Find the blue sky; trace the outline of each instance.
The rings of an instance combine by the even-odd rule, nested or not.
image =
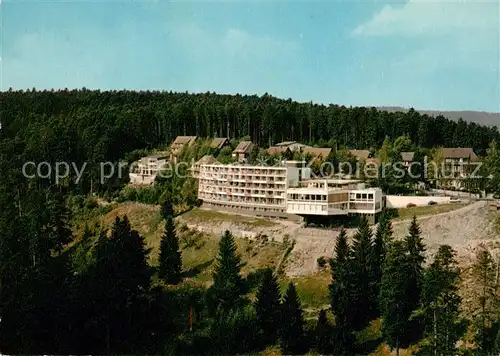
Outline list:
[[[285,1],[180,2],[154,1],[38,1],[2,0],[1,79],[2,90],[37,88],[160,89],[177,91],[258,94],[268,93],[283,98],[329,104],[414,107],[419,109],[500,111],[500,10],[499,1],[445,0],[434,2],[419,0],[385,2],[376,0],[358,1],[289,2]]]

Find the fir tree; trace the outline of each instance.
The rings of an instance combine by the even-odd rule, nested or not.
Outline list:
[[[413,311],[417,310],[419,308],[423,281],[423,265],[425,261],[425,246],[421,234],[420,228],[417,221],[416,216],[414,216],[409,227],[409,232],[406,236],[404,241],[406,247],[406,251],[410,268],[407,278],[407,282],[410,289],[409,293],[407,297]],[[414,337],[412,341],[417,341],[422,337],[423,329],[422,321],[418,318],[414,318],[411,322]]]
[[[327,319],[326,309],[321,309],[318,316],[317,323],[314,330],[315,342],[315,347],[316,351],[322,354],[327,354],[331,352],[332,346],[332,328]]]
[[[353,289],[351,274],[352,273],[346,231],[342,228],[336,242],[335,251],[335,255],[330,261],[332,276],[332,281],[329,287],[329,291],[331,302],[331,308],[335,318],[335,329],[334,338],[335,354],[342,355],[349,354],[353,347],[354,338],[352,332],[352,325],[350,317],[350,311],[353,306],[351,297]]]
[[[174,217],[173,205],[172,204],[169,200],[165,200],[167,201],[164,201],[161,207],[160,212],[161,218],[166,221],[169,217]]]
[[[91,296],[95,299],[94,315],[102,326],[103,347],[109,352],[113,350],[125,350],[139,340],[135,337],[141,335],[140,326],[132,322],[132,315],[137,314],[141,300],[149,290],[151,278],[151,271],[148,264],[148,255],[150,251],[146,246],[143,237],[135,230],[131,228],[128,218],[125,216],[121,219],[117,217],[111,231],[111,235],[108,239],[103,232],[99,238],[96,248],[96,261],[91,271],[91,283],[96,286]]]
[[[301,306],[300,300],[293,282],[290,282],[283,298],[281,310],[281,321],[278,327],[279,328],[280,344],[284,352],[297,354],[302,351],[304,331],[304,325],[303,312]]]
[[[428,354],[451,355],[455,353],[456,343],[465,331],[466,324],[460,316],[460,304],[461,300],[457,293],[459,280],[459,271],[455,257],[455,253],[449,245],[441,245],[432,264],[424,273],[424,282],[422,292],[422,300],[421,307],[416,313],[422,315],[425,322],[425,335],[428,339],[429,343],[421,348],[420,354]]]
[[[179,243],[176,234],[174,222],[172,216],[167,216],[165,224],[165,230],[160,243],[159,259],[158,276],[167,283],[172,284],[176,284],[180,282],[182,269],[182,260],[181,253],[179,249]]]
[[[499,326],[494,342],[493,350],[492,350],[495,355],[500,355],[500,328]]]
[[[240,273],[242,265],[240,256],[238,254],[234,238],[230,232],[226,230],[221,239],[219,245],[219,252],[216,265],[213,272],[213,284],[210,289],[210,294],[213,299],[213,302],[210,307],[217,308],[221,307],[221,311],[226,311],[240,304],[243,300],[242,296],[246,293],[247,290],[245,282]]]
[[[281,297],[279,284],[271,269],[266,269],[262,277],[262,281],[257,292],[255,306],[257,322],[259,328],[261,332],[261,339],[264,345],[276,343],[277,337],[277,326],[280,321],[280,303]]]
[[[488,352],[489,344],[488,335],[491,331],[495,320],[498,316],[498,298],[495,289],[495,264],[488,250],[483,245],[477,254],[476,261],[473,266],[473,275],[477,284],[478,294],[478,306],[474,312],[474,329],[476,333],[476,341],[480,352],[484,354]]]
[[[359,330],[365,327],[375,315],[376,307],[376,284],[375,275],[376,271],[375,264],[376,260],[375,258],[372,237],[372,232],[365,217],[362,216],[358,230],[354,237],[351,254],[352,283],[353,291],[351,296],[352,300],[352,307],[349,311],[349,318],[352,322],[354,330]]]
[[[392,241],[392,225],[390,219],[385,210],[382,213],[376,232],[374,240],[374,260],[375,295],[379,296],[380,284],[382,276],[382,266],[386,256],[388,247]]]
[[[383,265],[381,285],[379,299],[382,321],[381,332],[388,345],[398,353],[400,348],[409,345],[409,340],[413,331],[409,319],[413,310],[413,306],[409,299],[410,287],[408,283],[408,275],[411,267],[406,252],[406,247],[401,241],[396,241],[390,247]]]

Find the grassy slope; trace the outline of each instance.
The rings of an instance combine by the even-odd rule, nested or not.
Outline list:
[[[398,216],[394,219],[395,221],[402,220],[411,219],[415,214],[417,217],[422,216],[435,215],[437,214],[449,212],[460,208],[465,206],[467,204],[459,203],[451,203],[447,204],[428,206],[420,206],[408,208],[403,208],[397,209]]]
[[[187,283],[191,282],[200,283],[208,286],[211,282],[211,274],[213,263],[218,251],[219,236],[189,231],[179,231],[181,246],[190,245],[182,249],[183,265],[184,269],[187,273]],[[159,207],[135,203],[125,203],[116,205],[110,212],[89,222],[91,225],[96,223],[109,228],[117,216],[127,215],[134,229],[138,230],[145,238],[148,247],[152,249],[151,254],[151,264],[156,263],[160,241],[164,225],[159,216]],[[311,321],[316,318],[319,309],[329,307],[328,285],[331,279],[328,269],[312,275],[300,277],[294,279],[305,313],[305,317]],[[276,266],[284,252],[286,247],[280,243],[270,242],[260,244],[251,240],[237,238],[236,242],[244,264],[243,271],[245,275],[259,268]],[[183,220],[196,222],[205,221],[223,221],[248,225],[255,227],[273,227],[278,223],[254,217],[247,217],[199,209],[196,209],[182,215]],[[464,205],[454,204],[420,207],[399,209],[399,219],[411,218],[415,214],[419,216],[441,213],[457,209]],[[380,335],[380,320],[374,322],[357,336],[360,344],[365,344],[374,350],[373,343],[377,345]],[[390,351],[385,344],[381,344],[376,347],[375,355],[391,355]],[[286,289],[289,279],[280,280],[282,291]],[[76,231],[77,235],[81,234],[83,224],[80,222]],[[277,349],[272,348],[265,354],[279,354]],[[411,355],[411,350],[401,350],[400,355]]]

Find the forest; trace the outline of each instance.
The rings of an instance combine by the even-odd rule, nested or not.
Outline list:
[[[0,92],[0,352],[10,354],[256,354],[267,347],[277,346],[286,354],[318,353],[340,355],[366,354],[374,351],[356,341],[356,334],[374,320],[381,320],[382,341],[395,350],[417,344],[420,354],[447,355],[456,353],[486,355],[500,352],[499,318],[498,267],[486,249],[478,254],[474,269],[480,295],[474,315],[464,316],[459,312],[461,300],[457,291],[460,276],[454,251],[445,244],[428,262],[417,220],[413,220],[403,241],[393,241],[390,218],[386,216],[374,232],[364,221],[350,243],[343,232],[328,264],[332,274],[329,310],[322,310],[313,324],[305,320],[295,285],[291,283],[282,296],[273,270],[264,269],[251,276],[241,275],[241,262],[230,230],[222,235],[211,288],[202,288],[186,283],[174,220],[174,205],[194,205],[193,197],[176,187],[193,187],[193,181],[164,182],[159,186],[169,193],[157,192],[151,203],[162,203],[161,217],[165,222],[158,265],[150,265],[144,239],[124,216],[119,216],[109,231],[100,226],[86,226],[83,235],[77,239],[72,226],[73,217],[99,212],[90,202],[90,195],[121,191],[126,181],[116,176],[100,185],[98,163],[128,161],[153,148],[163,149],[178,135],[248,137],[263,147],[283,140],[295,140],[312,145],[364,149],[380,148],[386,140],[406,136],[418,147],[473,147],[478,155],[484,155],[492,142],[500,142],[498,129],[444,118],[421,115],[414,110],[404,113],[389,113],[371,108],[351,108],[301,103],[264,96],[254,96],[122,91],[104,92],[85,90]],[[57,186],[52,178],[25,179],[22,168],[26,161],[55,163],[68,162],[88,166],[78,184],[71,177]],[[468,333],[472,333],[472,345],[456,345]]]

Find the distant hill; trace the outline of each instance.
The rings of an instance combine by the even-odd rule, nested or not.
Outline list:
[[[430,116],[435,116],[442,115],[453,120],[457,120],[461,118],[466,121],[477,123],[483,125],[500,127],[500,113],[492,113],[476,111],[450,111],[428,110],[422,110],[414,109],[422,114],[426,114]],[[388,111],[389,112],[394,112],[401,111],[406,112],[410,109],[398,107],[379,107],[379,109]]]

